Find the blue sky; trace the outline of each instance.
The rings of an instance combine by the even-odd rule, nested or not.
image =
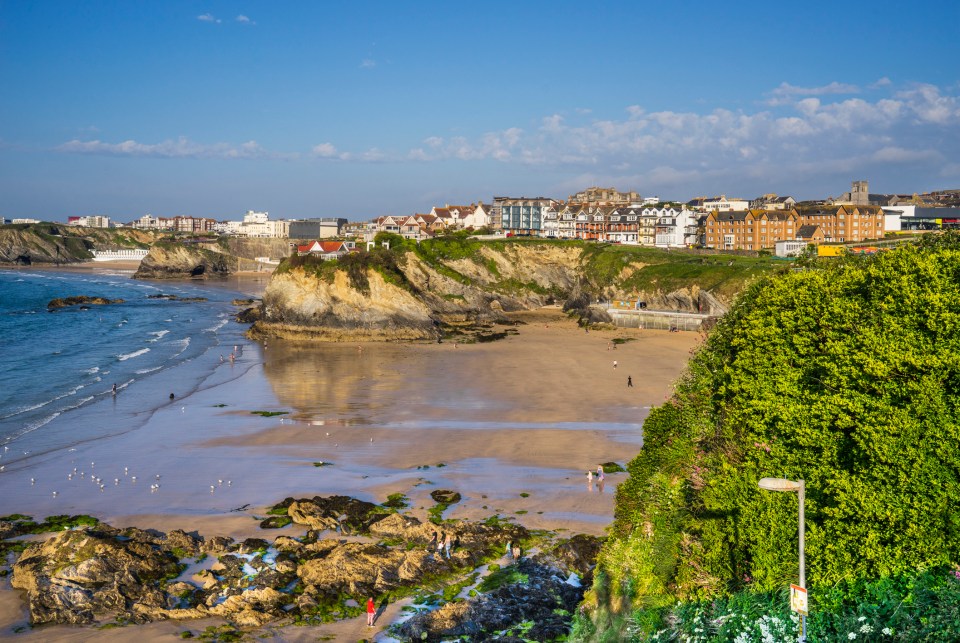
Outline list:
[[[69,215],[104,214],[125,222],[147,213],[239,219],[247,209],[268,210],[273,217],[342,216],[355,220],[427,211],[434,205],[489,202],[494,195],[564,197],[593,184],[675,199],[718,194],[750,198],[770,191],[800,199],[840,195],[853,180],[868,179],[873,192],[916,192],[960,186],[960,4],[953,1],[889,2],[599,2],[374,2],[0,1],[0,216],[65,220]]]

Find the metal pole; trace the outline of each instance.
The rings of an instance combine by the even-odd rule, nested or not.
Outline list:
[[[799,503],[799,581],[802,588],[806,589],[805,578],[805,518],[804,514],[805,494],[805,481],[800,478],[798,491]],[[801,614],[801,634],[800,643],[806,643],[806,616]]]

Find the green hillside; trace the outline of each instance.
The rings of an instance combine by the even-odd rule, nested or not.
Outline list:
[[[960,640],[960,617],[936,618],[946,610],[960,611],[954,568],[960,555],[960,239],[947,234],[870,258],[850,258],[801,271],[768,276],[749,287],[692,360],[671,401],[653,411],[644,425],[644,449],[629,465],[630,479],[619,487],[612,537],[603,550],[596,581],[574,638],[586,640],[664,640],[680,636],[685,620],[700,618],[699,632],[678,640],[761,640],[732,628],[734,609],[718,620],[726,606],[739,603],[745,612],[786,615],[784,588],[797,580],[797,497],[758,490],[757,479],[767,476],[806,480],[806,576],[819,634],[812,630],[810,641],[849,639],[883,631],[900,632],[896,640]],[[924,594],[929,615],[917,616],[917,596]],[[840,625],[858,613],[863,631]]]

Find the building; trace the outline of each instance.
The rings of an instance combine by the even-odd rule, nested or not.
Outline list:
[[[502,229],[508,234],[523,236],[539,236],[543,227],[542,212],[545,207],[555,208],[557,204],[556,200],[543,197],[530,198],[526,197],[515,198],[511,197],[494,197],[494,207],[500,214],[500,221]]]
[[[755,199],[751,200],[750,205],[750,210],[786,210],[793,209],[797,203],[793,197],[789,196],[780,196],[772,194],[765,194]]]
[[[809,244],[802,240],[783,240],[775,242],[774,255],[780,257],[798,256],[806,250]]]
[[[332,260],[337,259],[351,251],[355,250],[354,242],[334,241],[314,241],[311,243],[297,246],[297,253],[299,256],[310,255],[319,257],[325,260]]]
[[[697,243],[698,230],[696,214],[685,208],[677,209],[670,207],[665,207],[659,210],[655,230],[655,237],[654,244],[658,247],[686,247]]]
[[[885,217],[885,231],[914,231],[952,229],[960,228],[960,208],[954,207],[920,207],[912,205],[882,207]]]
[[[636,192],[620,192],[613,188],[592,187],[572,195],[568,199],[567,203],[585,203],[613,205],[620,204],[626,205],[642,203],[642,197]]]
[[[134,228],[139,229],[150,229],[152,230],[161,229],[161,223],[159,218],[150,214],[146,214],[129,224]]]
[[[794,211],[746,211],[712,211],[707,214],[704,223],[704,235],[703,240],[705,247],[726,250],[739,250],[758,251],[762,249],[774,248],[777,241],[788,240],[795,240],[800,226],[800,216]]]
[[[842,205],[838,207],[818,207],[795,210],[800,218],[800,225],[818,225],[823,232],[825,242],[832,243],[850,243],[883,238],[886,230],[886,216],[882,208],[875,206],[862,206]]]
[[[161,224],[163,229],[172,229],[178,232],[183,232],[192,234],[213,232],[217,223],[215,219],[189,216],[180,216],[178,215]],[[161,218],[161,222],[165,221]]]
[[[491,207],[480,202],[471,208],[472,210],[462,217],[462,225],[466,228],[476,229],[490,227],[494,224]]]
[[[337,237],[342,235],[348,222],[346,218],[309,218],[311,219],[293,220],[288,222],[287,237],[295,239],[320,239]]]
[[[69,216],[67,223],[70,225],[85,227],[102,228],[110,228],[111,226],[110,217],[99,215],[88,215],[86,216]]]
[[[749,207],[749,203],[741,199],[729,199],[724,195],[707,199],[703,199],[701,208],[705,211],[746,211]]]

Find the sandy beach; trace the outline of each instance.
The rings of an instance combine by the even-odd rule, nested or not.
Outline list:
[[[56,453],[3,473],[0,514],[20,512],[38,516],[87,512],[115,526],[194,530],[205,536],[264,537],[298,533],[291,526],[279,532],[259,530],[257,519],[266,507],[286,497],[343,494],[382,503],[390,492],[407,494],[414,514],[425,520],[432,489],[458,490],[464,498],[443,515],[448,518],[511,517],[528,527],[601,535],[612,519],[614,490],[625,474],[608,475],[604,486],[588,485],[586,472],[609,460],[624,465],[642,448],[642,423],[650,408],[664,401],[700,338],[698,334],[629,329],[585,332],[555,308],[515,314],[517,333],[492,344],[416,344],[302,345],[279,341],[242,344],[236,363],[222,365],[231,375],[160,407],[137,430]],[[25,608],[5,578],[0,597],[0,637],[26,622]],[[57,627],[18,634],[24,640],[110,640],[102,632]],[[164,637],[200,623],[165,624],[115,634],[119,639]],[[111,481],[104,490],[82,478],[66,479],[73,469]],[[255,291],[258,284],[246,284],[245,292]],[[280,413],[267,418],[255,411]]]

